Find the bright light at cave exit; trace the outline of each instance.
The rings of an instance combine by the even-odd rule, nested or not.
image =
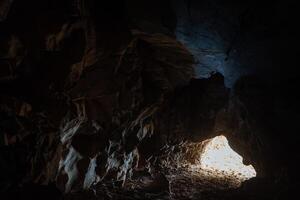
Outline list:
[[[228,141],[226,137],[221,135],[205,141],[205,145],[202,151],[200,159],[200,167],[205,170],[206,170],[220,174],[231,176],[233,176],[242,181],[247,180],[251,178],[256,176],[256,172],[252,165],[247,166],[243,164],[243,158],[229,147]]]

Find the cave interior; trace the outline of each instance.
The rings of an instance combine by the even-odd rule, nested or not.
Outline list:
[[[298,134],[299,113],[299,75],[297,71],[299,35],[297,31],[300,17],[298,3],[290,0],[259,1],[255,0],[151,0],[0,0],[0,199],[90,200],[195,199],[288,199],[299,194],[297,190],[300,182],[298,163],[300,138]]]

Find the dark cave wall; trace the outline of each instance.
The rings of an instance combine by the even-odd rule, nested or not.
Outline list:
[[[256,75],[267,81],[272,83],[290,79],[295,77],[296,68],[293,66],[296,61],[295,47],[292,46],[297,39],[296,29],[293,24],[297,24],[297,7],[294,1],[273,1],[272,3],[267,1],[245,1],[241,2],[235,1],[221,1],[217,0],[209,1],[185,0],[172,1],[173,7],[177,16],[177,25],[175,33],[179,41],[183,42],[195,56],[197,62],[196,69],[198,77],[209,77],[210,73],[216,71],[222,73],[225,77],[225,82],[228,87],[232,87],[237,79],[244,75]]]
[[[14,185],[21,181],[43,184],[54,182],[63,191],[78,190],[89,187],[98,178],[124,182],[136,164],[138,154],[137,149],[143,138],[152,136],[154,115],[174,89],[186,85],[193,76],[193,57],[174,37],[145,31],[129,21],[126,11],[126,3],[107,2],[103,4],[98,1],[80,1],[57,3],[48,1],[43,3],[34,1],[26,2],[14,1],[6,19],[2,22],[1,59],[2,68],[8,69],[7,73],[1,74],[1,96],[3,100],[1,108],[1,134],[3,151],[1,162],[7,163],[1,171],[5,172],[10,165],[15,166],[19,162],[25,165],[23,173],[15,169],[3,180],[4,189],[18,187]],[[13,160],[7,161],[4,155],[6,149],[11,149]],[[24,153],[17,153],[19,147]],[[12,127],[13,122],[20,126]],[[92,166],[97,162],[97,169]],[[26,27],[28,21],[33,22]],[[7,101],[13,101],[12,106]],[[31,109],[26,109],[27,103]],[[157,19],[161,19],[161,12]],[[160,29],[162,25],[155,25]]]

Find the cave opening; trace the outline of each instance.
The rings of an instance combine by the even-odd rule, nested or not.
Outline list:
[[[249,165],[244,165],[242,156],[241,156],[230,147],[228,141],[226,137],[222,135],[209,139],[202,142],[203,147],[202,147],[198,164],[194,165],[192,168],[206,171],[209,175],[214,177],[221,178],[230,179],[230,181],[234,183],[237,187],[241,185],[241,183],[251,178],[256,177],[256,172],[254,168],[251,164]]]

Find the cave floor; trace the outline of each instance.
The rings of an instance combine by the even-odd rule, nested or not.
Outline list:
[[[222,199],[245,199],[249,200],[254,199],[270,199],[263,194],[253,193],[245,191],[238,187],[237,183],[232,178],[234,177],[226,178],[212,178],[208,172],[197,172],[184,169],[177,169],[166,175],[166,177],[168,183],[166,187],[164,177],[159,177],[152,179],[147,177],[137,180],[130,181],[124,185],[123,189],[120,188],[111,184],[103,184],[94,188],[93,192],[88,192],[72,193],[67,196],[66,199],[87,199],[104,200],[109,199],[138,200],[147,199],[156,200],[179,199],[177,200],[186,199],[196,200],[201,199],[215,200]]]

